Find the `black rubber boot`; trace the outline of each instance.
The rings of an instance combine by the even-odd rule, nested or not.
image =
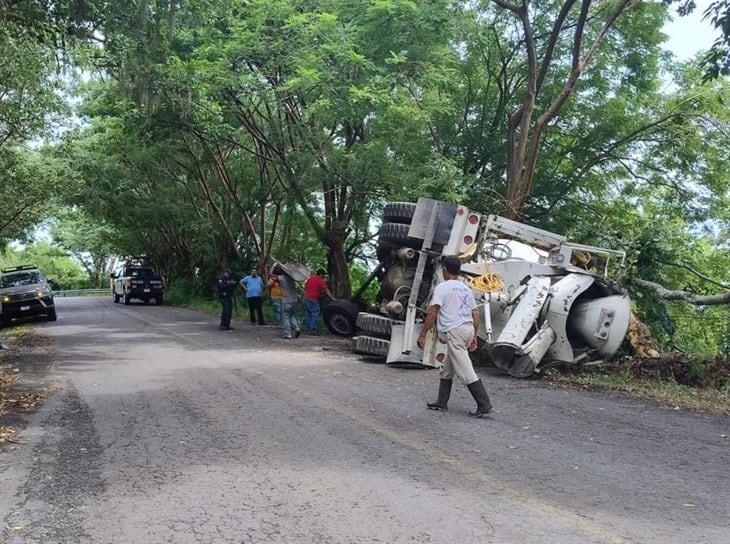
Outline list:
[[[452,386],[452,380],[448,379],[440,379],[438,398],[437,403],[427,403],[427,408],[432,410],[445,411],[447,410],[447,404],[449,399]]]
[[[467,386],[477,404],[477,408],[474,412],[469,412],[469,415],[475,417],[480,418],[488,414],[492,410],[492,406],[485,388],[481,380],[477,380]]]

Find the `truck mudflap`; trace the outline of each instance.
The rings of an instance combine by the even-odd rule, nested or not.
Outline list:
[[[403,340],[406,328],[404,322],[392,323],[391,330],[391,338],[386,363],[392,365],[418,366],[432,368],[440,368],[443,362],[437,361],[434,353],[435,343],[435,336],[433,330],[429,332],[426,342],[425,350],[421,350],[415,343],[410,348],[406,354],[402,350]],[[414,323],[414,339],[419,335],[423,325],[422,323]]]

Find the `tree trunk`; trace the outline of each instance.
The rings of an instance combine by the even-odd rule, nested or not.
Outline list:
[[[506,218],[517,221],[522,220],[522,210],[530,192],[534,170],[532,171],[525,171],[517,172],[515,176],[510,178],[506,188],[505,197],[505,207],[502,214]]]
[[[331,232],[326,234],[326,238],[325,242],[328,248],[328,253],[327,257],[332,289],[334,295],[339,298],[350,298],[352,293],[349,271],[345,248],[345,234],[340,232]]]

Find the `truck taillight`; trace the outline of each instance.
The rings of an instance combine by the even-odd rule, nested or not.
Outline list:
[[[131,283],[132,283],[130,279],[126,279],[128,280],[125,280],[125,285],[128,289],[129,288],[131,287]]]

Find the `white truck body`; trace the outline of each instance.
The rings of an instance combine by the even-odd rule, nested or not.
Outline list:
[[[354,338],[355,351],[384,358],[388,364],[440,367],[446,356],[446,346],[440,343],[434,330],[428,335],[425,350],[420,350],[416,344],[433,288],[443,280],[439,258],[448,255],[458,255],[462,261],[462,280],[472,287],[480,313],[479,329],[480,347],[494,364],[513,376],[528,377],[553,362],[581,364],[610,358],[619,348],[627,331],[630,313],[630,299],[610,277],[615,268],[619,276],[625,259],[624,252],[568,242],[566,237],[493,215],[483,216],[464,207],[423,198],[416,205],[408,230],[409,249],[393,247],[388,267],[392,285],[382,298],[379,313],[365,313],[358,316],[359,335]],[[481,289],[472,280],[481,276],[490,277],[496,284]],[[390,333],[369,336],[373,331]]]

